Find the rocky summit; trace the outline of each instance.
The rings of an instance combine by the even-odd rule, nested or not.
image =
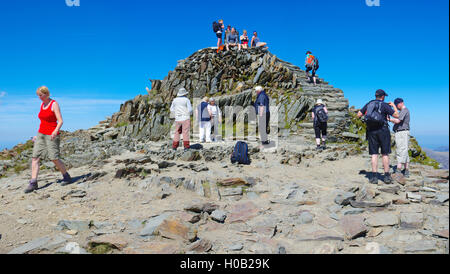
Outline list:
[[[201,49],[179,63],[163,80],[152,80],[152,88],[148,93],[123,103],[119,111],[90,129],[62,133],[61,155],[74,180],[73,184],[61,186],[61,176],[50,161],[43,159],[39,179],[39,189],[28,195],[23,193],[29,179],[32,143],[21,144],[0,154],[0,253],[38,253],[101,254],[106,253],[147,254],[168,253],[293,254],[331,254],[448,253],[449,195],[449,172],[438,167],[412,138],[410,153],[412,160],[409,177],[395,174],[393,184],[383,184],[381,174],[378,185],[369,184],[367,175],[370,170],[370,160],[365,139],[365,125],[355,117],[356,109],[350,108],[343,92],[320,78],[317,86],[313,86],[299,67],[279,59],[270,52],[257,49],[216,53],[214,49]],[[230,164],[230,156],[238,136],[213,143],[204,143],[189,151],[171,149],[172,118],[169,111],[171,101],[180,87],[187,88],[190,98],[215,97],[220,107],[233,106],[249,107],[256,98],[252,88],[256,85],[263,85],[271,99],[271,105],[277,109],[275,130],[270,133],[277,141],[276,146],[261,149],[256,139],[242,137],[248,142],[251,165]],[[326,150],[316,152],[309,112],[317,98],[323,99],[330,112],[330,141]],[[396,163],[393,153],[390,163]]]

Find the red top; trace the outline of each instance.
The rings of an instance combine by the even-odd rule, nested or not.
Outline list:
[[[57,126],[57,119],[55,114],[52,110],[53,103],[56,101],[52,100],[48,105],[47,108],[44,108],[44,103],[41,104],[41,108],[38,116],[41,121],[40,127],[39,129],[39,133],[46,135],[51,135],[56,128]],[[58,131],[58,135],[60,134]]]

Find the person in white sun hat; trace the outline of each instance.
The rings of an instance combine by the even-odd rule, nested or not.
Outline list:
[[[315,134],[316,142],[317,147],[315,148],[318,150],[322,149],[326,149],[327,130],[328,112],[328,111],[322,99],[318,99],[313,109],[312,110],[312,117]],[[323,143],[322,147],[321,145],[321,140]]]

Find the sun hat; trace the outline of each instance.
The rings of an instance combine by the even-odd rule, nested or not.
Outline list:
[[[257,86],[253,89],[256,91],[262,91],[263,89],[263,87],[261,86]]]
[[[179,97],[184,96],[188,94],[187,90],[184,88],[180,88],[178,92],[177,97]]]
[[[324,104],[322,99],[318,99],[316,103],[316,105]]]

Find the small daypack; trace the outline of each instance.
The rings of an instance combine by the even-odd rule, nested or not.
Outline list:
[[[317,57],[314,58],[314,63],[313,68],[314,70],[318,70],[319,68],[319,61]]]
[[[328,119],[328,116],[324,109],[324,106],[322,106],[318,108],[316,112],[317,118],[320,123],[326,123]]]
[[[248,147],[247,143],[240,141],[238,141],[235,146],[234,149],[234,150],[231,156],[231,163],[237,163],[246,165],[250,165],[251,162],[249,157],[248,154]]]
[[[365,119],[366,123],[367,124],[371,126],[381,126],[385,124],[386,122],[386,117],[383,116],[381,112],[381,106],[383,102],[375,100],[369,103],[367,107],[367,111],[365,115]]]
[[[220,26],[218,22],[215,21],[211,24],[213,24],[213,32],[216,33],[219,31]]]

